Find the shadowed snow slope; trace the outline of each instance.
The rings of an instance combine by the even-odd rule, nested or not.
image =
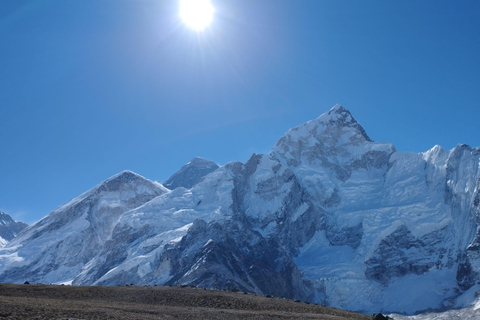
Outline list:
[[[253,155],[246,163],[232,162],[219,168],[202,159],[194,159],[168,180],[170,190],[130,172],[121,173],[66,204],[26,230],[0,251],[0,281],[16,282],[33,281],[94,285],[145,284],[189,285],[214,288],[228,288],[312,301],[332,306],[369,313],[386,312],[414,313],[422,310],[466,307],[475,302],[480,269],[479,165],[480,149],[461,144],[449,151],[437,146],[423,153],[397,152],[392,144],[373,142],[347,109],[338,105],[318,118],[288,131],[267,155]]]
[[[170,189],[174,189],[179,187],[190,188],[194,186],[197,183],[206,175],[217,169],[219,166],[213,162],[204,159],[199,157],[195,157],[189,162],[185,165],[177,172],[171,176],[168,180],[163,183],[164,186]]]

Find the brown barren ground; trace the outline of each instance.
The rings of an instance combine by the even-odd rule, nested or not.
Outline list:
[[[66,320],[93,319],[243,319],[353,319],[366,320],[372,318],[365,315],[317,305],[271,297],[259,296],[237,292],[230,292],[193,288],[171,287],[139,287],[135,286],[119,287],[85,287],[69,286],[0,284],[0,319],[62,319]]]

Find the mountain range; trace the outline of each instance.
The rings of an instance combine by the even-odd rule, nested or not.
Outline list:
[[[288,131],[267,154],[254,154],[246,163],[231,162],[219,167],[211,161],[195,158],[162,184],[150,180],[130,171],[121,172],[67,203],[23,231],[0,249],[0,282],[36,282],[79,285],[184,285],[209,288],[233,289],[309,301],[360,312],[394,312],[410,314],[432,309],[444,310],[464,307],[476,302],[476,292],[480,291],[480,182],[479,171],[480,149],[458,144],[453,150],[446,150],[438,145],[423,153],[397,152],[392,144],[372,141],[362,127],[344,107],[337,105],[320,117]]]

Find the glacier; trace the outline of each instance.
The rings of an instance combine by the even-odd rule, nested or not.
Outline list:
[[[80,285],[187,285],[201,287],[239,290],[303,300],[366,313],[386,312],[410,315],[428,310],[448,310],[474,306],[479,288],[480,257],[479,172],[480,149],[460,144],[451,150],[436,146],[423,153],[397,152],[392,144],[372,141],[363,128],[344,107],[337,105],[318,118],[289,130],[267,154],[253,154],[246,163],[234,161],[221,166],[196,157],[163,184],[149,180],[128,170],[110,178],[59,208],[35,224],[27,228],[0,250],[0,281],[18,283],[26,281]]]

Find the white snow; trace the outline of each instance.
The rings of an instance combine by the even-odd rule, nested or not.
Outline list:
[[[480,290],[480,286],[476,285],[469,290],[460,297],[457,301],[462,300],[464,301],[459,306],[454,306],[451,310],[442,312],[426,312],[416,315],[407,316],[400,314],[390,314],[389,316],[396,320],[476,320],[480,319],[480,300],[476,297],[476,293]]]
[[[309,207],[309,205],[307,203],[303,203],[292,216],[291,219],[293,222],[295,221],[305,213]]]
[[[440,302],[450,297],[455,296],[456,281],[455,276],[455,272],[449,269],[437,270],[433,269],[424,275],[408,275],[401,278],[394,279],[388,286],[384,292],[384,296],[382,300],[384,310],[388,310],[389,306],[395,305],[397,309],[408,314],[421,310],[425,310],[429,308],[438,308],[443,307]]]
[[[325,235],[325,230],[317,232],[307,244],[301,248],[300,254],[294,260],[306,279],[313,280],[321,278],[329,279],[335,276],[335,282],[340,278],[359,278],[362,273],[363,269],[362,265],[355,261],[355,250],[347,246],[331,246]]]
[[[0,272],[31,264],[29,271],[44,272],[43,278],[56,283],[110,284],[128,274],[140,281],[162,284],[171,279],[171,263],[160,258],[167,248],[177,246],[197,220],[222,223],[234,218],[233,204],[240,206],[253,230],[270,240],[280,237],[276,232],[298,225],[309,214],[318,214],[318,223],[300,248],[294,248],[294,260],[303,278],[312,282],[318,302],[347,309],[367,312],[390,311],[412,313],[430,308],[450,307],[463,308],[445,313],[419,315],[414,317],[394,315],[395,319],[434,319],[475,318],[480,310],[476,295],[480,288],[476,286],[459,296],[456,274],[459,254],[471,243],[477,229],[473,202],[478,186],[480,160],[478,154],[467,147],[459,146],[449,152],[438,145],[424,153],[396,152],[392,144],[371,142],[347,110],[337,105],[327,113],[287,132],[268,155],[259,155],[256,170],[235,190],[234,169],[239,163],[230,163],[210,173],[190,189],[179,187],[171,191],[159,183],[132,185],[117,191],[104,188],[108,182],[128,172],[120,173],[62,206],[6,246],[0,240]],[[385,284],[366,277],[367,260],[390,253],[379,253],[379,247],[398,229],[407,231],[409,237],[415,239],[411,247],[403,247],[399,259],[424,263],[429,266],[422,275],[411,272],[393,276]],[[107,243],[125,254],[124,260],[119,261],[97,280],[89,277],[104,266],[106,257],[100,254]],[[327,228],[338,234],[352,228],[360,228],[361,239],[355,244],[333,245]],[[191,255],[209,245],[214,240],[207,236],[181,254]],[[147,202],[127,209],[127,204],[139,194],[159,195]],[[44,270],[45,266],[61,263],[60,258],[69,262],[54,270]],[[201,258],[189,271],[192,275],[202,262]],[[285,213],[292,200],[299,206]],[[472,265],[480,272],[480,261],[473,260]],[[237,195],[240,203],[235,203],[232,194]],[[68,210],[78,205],[79,210],[72,212]],[[88,200],[89,206],[81,207]]]
[[[19,252],[14,250],[18,248],[11,248],[9,249],[0,249],[0,268],[2,268],[5,266],[7,266],[12,263],[20,263],[24,261],[24,258],[20,257],[18,253]]]
[[[204,245],[204,247],[208,246],[210,243],[215,242],[211,239],[209,239]]]
[[[180,187],[170,192],[160,195],[140,207],[123,214],[115,227],[120,230],[129,230],[133,233],[145,227],[149,232],[136,241],[135,244],[126,249],[128,255],[124,262],[115,267],[93,284],[109,283],[108,280],[137,268],[137,273],[141,278],[155,274],[156,283],[163,284],[171,278],[169,262],[162,262],[161,267],[152,267],[158,257],[163,251],[166,244],[173,244],[179,242],[198,218],[208,222],[220,219],[226,219],[230,217],[229,208],[232,200],[230,196],[233,183],[226,167],[210,174],[208,179],[203,180],[191,189],[187,189]],[[88,269],[95,268],[96,264],[101,263],[100,259],[95,261]]]

